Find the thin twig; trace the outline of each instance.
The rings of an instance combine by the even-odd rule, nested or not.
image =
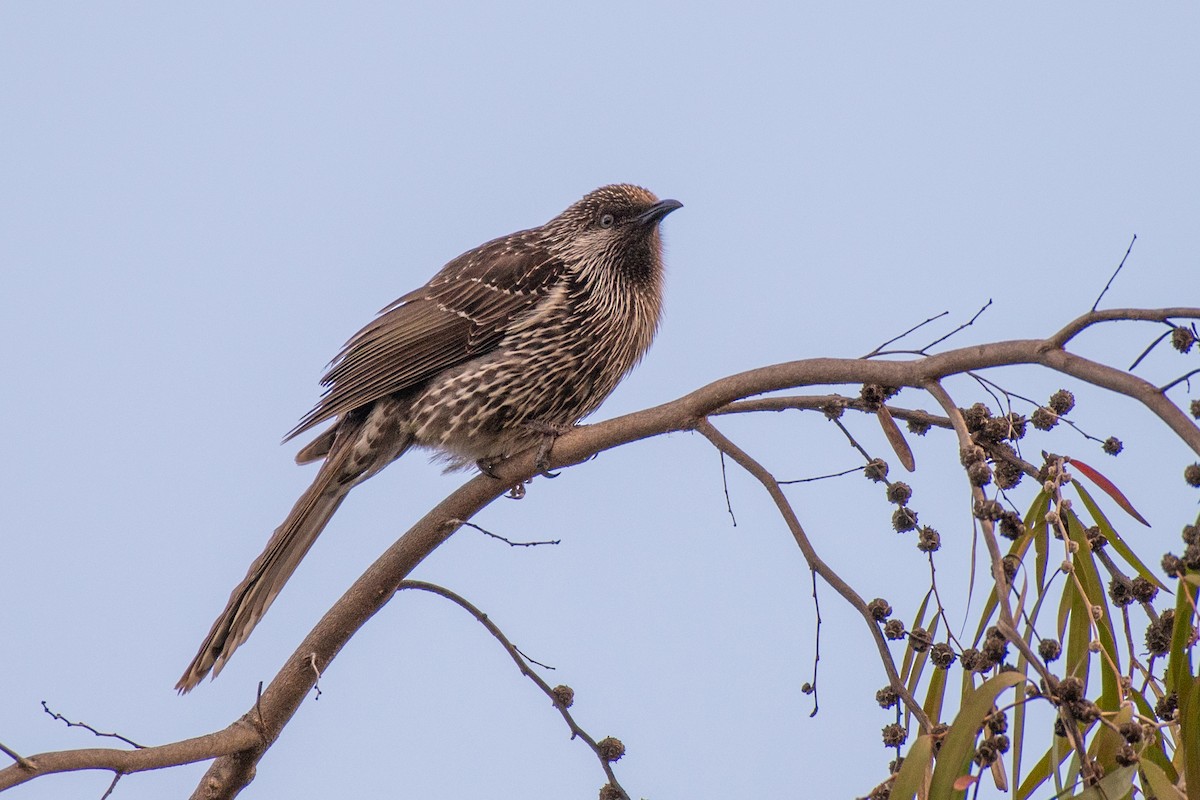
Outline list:
[[[842,408],[875,415],[877,409],[861,399],[838,394],[827,395],[781,396],[749,399],[736,401],[715,410],[707,416],[719,416],[732,414],[766,412],[779,412],[791,410],[810,411],[824,411],[826,407],[835,404]],[[918,409],[909,409],[887,404],[887,408],[893,417],[915,423],[948,429],[952,427],[948,418]]]
[[[28,770],[36,769],[34,764],[24,757],[19,754],[15,751],[0,743],[0,751],[11,758],[21,767]]]
[[[929,349],[953,336],[968,327],[972,326],[994,301],[990,299],[975,313],[971,319],[956,328],[943,336],[931,342],[922,348],[921,352],[926,353]]]
[[[313,684],[312,688],[315,692],[314,701],[318,701],[323,693],[319,685],[322,673],[317,663],[317,654],[314,652],[310,652],[308,662],[311,669],[314,674]]]
[[[1168,330],[1153,340],[1150,345],[1146,347],[1130,366],[1127,371],[1132,372],[1153,350],[1161,342],[1172,334],[1174,330],[1174,326],[1168,323]]]
[[[592,749],[599,761],[611,786],[620,793],[620,797],[629,800],[629,795],[619,784],[609,762],[604,758],[596,740],[580,727],[556,693],[529,665],[526,658],[488,616],[477,607],[453,591],[431,583],[405,579],[397,587],[397,591],[409,589],[424,591],[440,596],[454,603],[472,615],[501,645],[519,668],[520,672],[531,680],[548,697],[567,723],[573,738],[580,738]]]
[[[737,527],[737,521],[732,508],[728,482],[725,458],[724,452],[719,452],[723,489],[728,513],[731,518],[733,527]]]
[[[857,450],[864,458],[866,462],[870,463],[875,459],[860,445],[842,422],[835,418],[831,420],[844,434],[853,448]]]
[[[123,777],[124,773],[117,771],[107,789],[101,797],[100,800],[107,800],[112,794],[119,780]]]
[[[1130,686],[1132,686],[1135,669],[1141,666],[1136,656],[1135,645],[1133,639],[1130,617],[1128,610],[1128,605],[1121,606],[1121,612],[1123,619],[1123,625],[1126,638],[1126,644],[1129,654],[1129,666],[1127,678]]]
[[[1193,375],[1200,374],[1200,369],[1196,369],[1191,371],[1163,386],[1159,388],[1159,391],[1164,394],[1172,388],[1181,383],[1189,381],[1189,380]]]
[[[890,685],[904,701],[924,732],[931,730],[930,719],[900,678],[888,646],[866,603],[857,592],[818,556],[785,494],[772,474],[761,464],[721,433],[706,419],[699,419],[694,428],[760,482],[771,497],[810,567],[863,617],[877,646]]]
[[[997,409],[1004,405],[1008,413],[1012,413],[1011,395],[1005,392],[1005,400],[1002,401],[998,395],[993,391],[993,387],[1002,391],[1004,390],[994,383],[973,372],[968,372],[967,375],[977,381],[980,385],[993,399],[996,403]]]
[[[1091,309],[1092,312],[1097,311],[1099,303],[1112,284],[1119,273],[1124,266],[1133,246],[1137,239],[1137,235],[1134,234],[1129,244],[1125,253],[1116,269],[1110,277],[1108,281],[1094,303]]]
[[[823,480],[840,477],[853,473],[862,472],[866,466],[858,466],[849,469],[834,473],[818,476],[800,479],[784,480],[779,481],[780,485],[787,485],[798,484]]]
[[[812,595],[814,602],[815,621],[814,642],[814,654],[812,678],[811,682],[813,702],[813,708],[809,716],[813,718],[819,713],[818,681],[818,670],[820,658],[820,644],[822,621],[819,604],[819,599],[817,579],[817,573],[816,569],[809,569],[812,583]]]
[[[942,619],[945,625],[947,638],[955,644],[959,653],[965,649],[962,644],[953,633],[951,623],[947,615],[940,596],[936,581],[936,570],[933,557],[933,552],[927,553],[930,570],[931,589],[937,606],[937,613]]]
[[[64,717],[64,716],[49,709],[47,701],[42,700],[41,705],[45,713],[55,719],[63,722],[69,727],[80,727],[92,733],[98,737],[114,738],[124,742],[138,749],[145,749],[143,746],[124,736],[116,733],[106,732],[102,732],[88,724],[80,722],[73,722]]]
[[[948,315],[950,311],[944,311],[912,327],[906,331],[882,343],[869,353],[861,357],[864,359],[869,359],[881,353],[885,347],[913,333],[922,327],[940,318]]]
[[[1038,408],[1047,408],[1045,406],[1032,399],[1008,390],[996,383],[974,373],[967,373],[982,385],[991,385],[1004,394],[1008,398],[1015,398],[1028,403]],[[1061,415],[1056,415],[1057,421],[1065,424],[1073,429],[1087,440],[1103,444],[1103,440],[1086,432],[1073,421]]]
[[[538,666],[548,670],[555,671],[557,668],[539,661],[531,657],[519,648],[515,648],[520,655],[527,661]]]
[[[513,541],[503,536],[494,533],[474,523],[463,520],[458,520],[457,523],[462,526],[470,528],[482,533],[487,536],[504,542],[513,547],[530,547],[544,545],[557,545],[561,543],[560,539],[553,540],[533,541],[523,542]]]

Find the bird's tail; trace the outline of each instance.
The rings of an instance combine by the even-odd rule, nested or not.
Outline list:
[[[225,609],[216,620],[196,655],[175,687],[181,694],[190,691],[211,671],[216,676],[240,644],[244,642],[313,544],[356,481],[346,479],[344,460],[336,452],[321,468],[313,483],[296,503],[286,519],[275,531],[263,551],[251,565],[245,577],[233,590]]]

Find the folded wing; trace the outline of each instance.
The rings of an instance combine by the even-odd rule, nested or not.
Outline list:
[[[563,271],[563,263],[538,245],[521,244],[521,233],[494,241],[447,264],[428,284],[394,301],[380,312],[379,316],[350,339],[332,363],[322,382],[326,389],[321,400],[288,435],[287,439],[388,395],[417,387],[437,374],[495,349],[513,321],[533,312]]]

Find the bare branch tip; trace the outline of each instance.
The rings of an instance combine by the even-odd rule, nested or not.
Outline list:
[[[1096,312],[1100,302],[1111,286],[1119,273],[1124,266],[1131,252],[1133,246],[1137,239],[1137,235],[1134,233],[1125,253],[1120,262],[1110,277],[1091,308],[1091,312]]]

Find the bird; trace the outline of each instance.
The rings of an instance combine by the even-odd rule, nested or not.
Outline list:
[[[451,470],[477,468],[488,474],[505,459],[537,446],[540,470],[544,443],[594,412],[646,353],[659,327],[663,304],[664,266],[660,222],[683,204],[630,184],[612,184],[591,191],[545,224],[492,240],[453,259],[422,286],[387,305],[343,346],[320,382],[325,387],[319,402],[286,436],[284,442],[326,423],[331,425],[297,453],[297,464],[322,461],[316,476],[239,583],[175,688],[182,694],[193,690],[210,671],[214,679],[263,616],[351,489],[414,448],[429,450]]]

